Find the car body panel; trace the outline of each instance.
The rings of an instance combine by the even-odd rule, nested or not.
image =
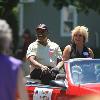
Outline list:
[[[83,59],[79,58],[81,59],[77,58],[79,59],[75,58],[77,59],[71,59],[67,61],[64,62],[65,71],[66,73],[66,77],[64,81],[65,87],[63,85],[61,86],[55,86],[40,84],[42,83],[38,82],[31,81],[30,84],[26,84],[26,88],[28,92],[30,99],[31,100],[74,100],[76,97],[81,96],[92,94],[96,94],[100,95],[100,80],[98,81],[97,81],[99,73],[100,73],[99,71],[100,59],[90,59],[92,58],[86,59],[87,58]],[[85,76],[88,78],[86,79],[84,79],[84,75]],[[96,77],[93,76],[93,79],[91,76],[94,75],[94,73]],[[77,70],[75,69],[76,67],[77,69]],[[79,73],[79,75],[76,74]],[[62,80],[57,80],[60,81]],[[82,77],[81,75],[82,73]],[[87,74],[87,76],[85,75]],[[90,77],[89,75],[90,74]]]

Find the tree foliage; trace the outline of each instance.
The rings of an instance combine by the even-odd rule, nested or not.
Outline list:
[[[76,7],[77,11],[82,11],[86,13],[89,13],[87,12],[91,9],[99,13],[100,15],[100,0],[53,0],[53,1],[52,5],[59,10],[64,6],[72,5]],[[44,4],[48,5],[49,4],[51,0],[41,0],[45,3]]]
[[[7,20],[8,24],[9,22],[11,29],[12,27],[13,33],[13,42],[14,48],[13,46],[14,52],[16,48],[18,43],[17,44],[18,40],[18,26],[17,13],[15,13],[14,9],[17,5],[19,1],[20,0],[0,0],[0,18],[3,19]]]

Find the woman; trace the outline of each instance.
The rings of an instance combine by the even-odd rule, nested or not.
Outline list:
[[[10,28],[8,23],[5,20],[1,19],[0,20],[0,68],[1,66],[0,75],[0,100],[16,100],[16,95],[18,90],[18,94],[21,100],[29,100],[28,97],[27,91],[26,91],[24,83],[23,76],[21,68],[22,62],[19,60],[13,57],[8,55],[9,49],[10,49],[10,45],[12,40],[12,33],[11,28]]]
[[[72,58],[94,58],[94,55],[92,49],[87,47],[85,44],[88,42],[88,28],[84,26],[79,26],[75,27],[72,31],[72,35],[71,33],[72,37],[72,43],[71,44],[66,46],[63,52],[63,57],[62,55],[63,61],[65,61]]]

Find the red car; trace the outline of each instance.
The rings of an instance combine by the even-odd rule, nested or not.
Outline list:
[[[100,59],[83,58],[74,58],[76,59],[71,59],[65,62],[64,64],[65,70],[65,74],[66,78],[59,79],[53,80],[51,81],[50,85],[44,85],[40,83],[42,82],[35,80],[34,81],[29,79],[28,79],[26,84],[26,88],[29,94],[30,100],[74,100],[76,97],[81,96],[87,95],[90,94],[96,94],[100,95]],[[60,75],[61,74],[57,75],[60,76]]]

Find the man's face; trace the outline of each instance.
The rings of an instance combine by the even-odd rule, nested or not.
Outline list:
[[[47,43],[47,33],[37,33],[37,39],[38,39],[40,43]]]

